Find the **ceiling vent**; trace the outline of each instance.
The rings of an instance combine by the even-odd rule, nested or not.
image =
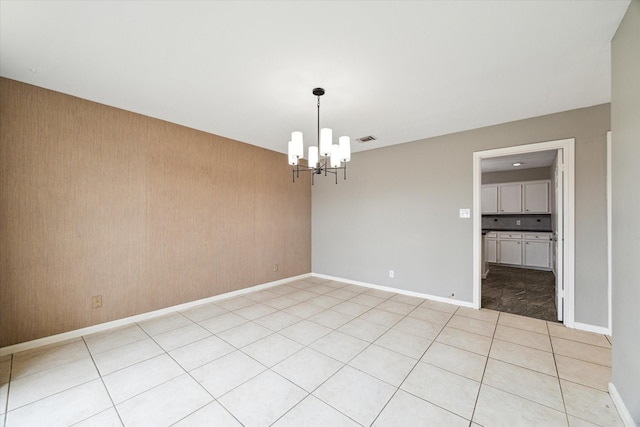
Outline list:
[[[370,136],[366,136],[359,138],[357,138],[356,141],[360,143],[367,143],[375,140],[377,139],[373,136],[369,135]]]

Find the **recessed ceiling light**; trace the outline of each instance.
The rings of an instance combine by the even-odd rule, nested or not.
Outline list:
[[[517,167],[523,165],[523,163],[521,162],[516,162],[512,164],[512,166]]]

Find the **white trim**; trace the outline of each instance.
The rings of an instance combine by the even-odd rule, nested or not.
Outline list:
[[[574,327],[574,309],[575,227],[574,219],[575,211],[575,138],[560,140],[529,144],[481,151],[473,153],[473,308],[480,308],[481,304],[481,214],[481,160],[486,158],[531,152],[563,149],[564,155],[564,198],[566,202],[566,208],[564,212],[564,283],[565,296],[564,301],[564,324],[568,327]]]
[[[612,136],[611,131],[608,131],[606,135],[607,139],[607,186],[606,190],[607,198],[607,242],[608,286],[608,324],[609,334],[612,334],[612,178],[612,157]]]
[[[332,280],[355,285],[404,295],[417,297],[464,307],[474,308],[472,303],[443,297],[435,296],[418,292],[406,290],[363,282],[332,276],[322,274],[312,273],[312,276],[329,280]]]
[[[170,313],[185,310],[197,306],[265,289],[305,278],[310,277],[312,273],[307,273],[301,275],[262,284],[210,297],[177,305],[108,322],[58,334],[9,346],[0,348],[0,356],[11,354],[43,346],[57,343],[118,327],[127,325],[161,316]]]
[[[608,327],[598,326],[582,323],[578,322],[574,322],[573,327],[574,329],[579,330],[605,335],[612,336]]]
[[[614,384],[611,382],[608,383],[608,388],[610,396],[625,426],[626,427],[637,427],[637,424],[635,423],[631,414],[624,403]]]

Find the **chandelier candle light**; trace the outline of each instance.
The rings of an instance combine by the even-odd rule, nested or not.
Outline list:
[[[344,178],[346,181],[346,163],[350,161],[351,152],[350,147],[350,138],[347,136],[340,136],[338,144],[333,144],[332,135],[332,130],[328,128],[324,128],[320,129],[320,98],[326,91],[322,88],[314,88],[312,92],[317,98],[317,146],[309,146],[308,151],[308,167],[299,166],[299,159],[303,158],[303,137],[302,132],[296,131],[292,132],[291,139],[288,144],[288,161],[292,167],[293,182],[300,176],[300,172],[313,172],[312,177],[312,185],[314,182],[314,175],[324,173],[325,176],[330,173],[335,175],[336,185],[337,181],[338,170],[343,170]]]

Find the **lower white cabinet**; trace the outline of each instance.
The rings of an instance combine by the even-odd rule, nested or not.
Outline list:
[[[524,265],[532,267],[547,268],[551,268],[551,249],[550,234],[546,233],[541,234],[526,234],[524,241]]]
[[[492,233],[495,235],[490,237],[491,233],[486,235],[486,261],[492,263],[497,263],[497,242],[496,237],[497,237],[496,233]]]
[[[551,233],[534,233],[494,232],[490,232],[486,234],[485,246],[487,262],[507,265],[528,267],[542,269],[551,269],[551,243],[550,239]]]
[[[499,246],[499,250],[498,261],[500,264],[517,265],[522,265],[522,239],[500,239],[498,242]]]

